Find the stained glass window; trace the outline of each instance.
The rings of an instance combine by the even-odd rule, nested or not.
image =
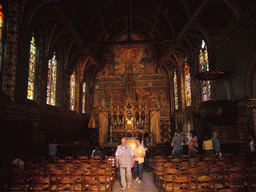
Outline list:
[[[82,113],[85,113],[85,109],[86,105],[85,107],[86,101],[86,84],[84,81],[83,85],[82,90],[83,88],[82,95]]]
[[[56,104],[56,86],[57,70],[57,66],[56,53],[54,53],[52,59],[48,61],[48,73],[47,90],[47,99],[46,103],[50,105],[55,106]]]
[[[3,9],[1,3],[0,5],[0,72],[2,69],[2,58],[3,52],[2,54],[3,50],[3,41],[2,36],[4,24],[4,15],[2,9]]]
[[[70,110],[74,111],[75,109],[75,70],[71,76],[70,81],[70,91],[71,95],[70,96]]]
[[[175,110],[178,110],[178,87],[177,78],[176,69],[174,69],[174,99],[175,97],[174,101],[175,105]]]
[[[186,59],[185,58],[184,69],[185,75],[185,79],[186,95],[186,106],[190,106],[191,104],[191,85],[190,72],[190,68],[188,64]]]
[[[207,47],[204,40],[202,40],[201,47],[200,47],[199,64],[199,72],[204,72],[209,71],[208,54]],[[205,101],[211,100],[211,84],[209,80],[205,80],[201,82],[201,91],[202,99],[203,103]]]
[[[35,76],[36,60],[36,49],[34,37],[32,37],[32,39],[30,43],[30,54],[29,65],[28,80],[27,97],[28,99],[33,100],[34,100],[34,90]]]

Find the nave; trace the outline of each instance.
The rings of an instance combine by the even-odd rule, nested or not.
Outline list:
[[[133,176],[131,189],[125,189],[124,191],[134,192],[141,191],[151,192],[162,191],[176,191],[182,187],[182,191],[207,191],[217,192],[232,191],[249,191],[254,192],[256,189],[256,158],[245,153],[241,153],[236,156],[230,153],[224,153],[222,159],[215,155],[209,157],[199,154],[197,158],[190,158],[185,153],[179,160],[172,155],[165,156],[159,155],[149,159],[150,168],[149,172],[144,171],[142,177],[142,183],[135,183]],[[112,192],[121,191],[119,168],[116,168],[114,158],[110,156],[103,160],[98,157],[87,158],[86,156],[80,156],[74,159],[71,155],[61,158],[56,157],[49,160],[41,157],[35,162],[25,163],[25,169],[21,172],[17,170],[13,170],[12,177],[8,177],[8,172],[1,174],[1,182],[6,181],[6,183],[1,183],[3,191],[9,191],[13,192],[20,191],[37,191],[43,189],[43,191],[63,191],[64,188],[67,191],[75,191],[79,192],[98,189],[98,187],[103,191]],[[176,185],[182,178],[182,185]],[[64,184],[63,182],[69,182]]]

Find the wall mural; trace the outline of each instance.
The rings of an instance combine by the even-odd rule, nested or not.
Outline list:
[[[131,73],[131,72],[136,76],[140,74],[145,74],[147,66],[150,66],[151,69],[153,65],[149,65],[154,63],[156,59],[156,55],[154,50],[153,49],[152,45],[136,44],[138,45],[123,45],[109,46],[105,52],[103,56],[103,61],[105,61],[106,66],[104,72],[108,75],[114,74],[117,75],[122,75],[128,72]],[[138,36],[138,35],[133,33],[130,38],[134,41],[143,40],[143,39]],[[128,35],[124,34],[114,41],[125,41],[127,40],[127,36]]]
[[[94,102],[93,106],[96,114],[98,110],[109,111],[111,117],[123,115],[125,120],[130,110],[133,116],[133,121],[134,125],[133,130],[137,129],[136,125],[139,121],[137,117],[144,113],[146,121],[143,126],[150,129],[150,111],[160,109],[162,115],[169,118],[169,112],[168,85],[167,76],[164,70],[160,69],[156,69],[157,57],[156,53],[152,45],[139,44],[137,45],[120,45],[110,46],[105,50],[105,54],[103,55],[102,60],[106,66],[97,75],[95,85]],[[127,130],[124,123],[119,125],[111,118],[110,125],[114,125],[112,129]],[[131,40],[144,40],[135,34],[132,34]],[[119,41],[126,41],[126,34],[117,39]],[[132,107],[128,110],[128,103]]]
[[[106,75],[110,75],[114,74],[115,75],[127,73],[127,72],[132,73],[137,77],[140,74],[145,74],[147,69],[149,65],[153,63],[156,58],[152,53],[152,46],[144,45],[116,45],[118,46],[113,46],[109,47],[103,59],[106,61],[106,67],[104,71]],[[151,68],[151,72],[152,70],[152,66],[150,66]]]
[[[123,88],[117,85],[113,87],[113,85],[121,83],[105,82],[104,84],[106,85],[101,86],[97,89],[96,89],[94,97],[94,107],[96,108],[100,106],[102,110],[103,109],[110,109],[112,105],[113,104],[124,105],[126,100],[132,100],[131,103],[139,103],[144,106],[145,104],[149,109],[150,107],[154,108],[169,107],[169,102],[167,98],[166,92],[167,92],[167,81],[163,83],[166,85],[166,86],[157,87],[143,88],[144,87],[132,88],[135,90],[133,95],[129,99],[126,94],[125,88],[123,85]],[[158,86],[159,84],[154,82],[154,86]],[[104,88],[108,88],[109,89],[104,89]],[[147,86],[151,86],[151,84]]]

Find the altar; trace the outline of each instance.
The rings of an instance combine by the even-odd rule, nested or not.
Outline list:
[[[100,110],[99,117],[99,140],[101,145],[105,145],[107,143],[120,143],[122,138],[124,137],[135,146],[134,139],[141,136],[140,129],[141,127],[145,130],[150,133],[150,144],[157,144],[161,143],[160,130],[160,111],[156,109],[157,110],[149,110],[144,106],[135,106],[132,104],[128,103],[126,107],[122,108],[118,107],[112,111],[105,112]]]
[[[121,138],[125,137],[128,138],[134,138],[139,137],[140,132],[139,130],[141,127],[148,131],[152,138],[152,143],[157,144],[161,143],[160,124],[160,105],[150,105],[150,100],[147,104],[144,99],[138,100],[138,91],[134,77],[133,70],[131,66],[127,64],[127,68],[123,69],[127,72],[124,75],[124,82],[122,82],[122,89],[114,94],[117,96],[123,94],[122,98],[119,97],[119,102],[111,102],[110,106],[106,107],[103,101],[99,106],[99,144],[103,145],[109,142],[120,142]],[[104,101],[104,99],[101,100]]]
[[[136,138],[127,138],[127,144],[131,146],[132,148],[133,149],[134,149],[136,145],[135,140],[136,142]]]
[[[173,131],[168,124],[172,113],[170,101],[170,80],[168,74],[159,66],[156,52],[152,45],[140,45],[130,44],[128,45],[118,45],[108,46],[102,56],[105,65],[96,76],[94,83],[90,88],[94,87],[92,97],[88,97],[90,112],[96,119],[99,130],[99,144],[103,145],[109,142],[120,142],[122,137],[137,137],[139,132],[139,128],[142,127],[150,132],[152,136],[152,144],[160,144],[170,139],[170,136]],[[131,32],[131,38],[139,42],[144,38]],[[118,41],[126,41],[129,36],[123,35]],[[164,135],[165,139],[161,140]]]

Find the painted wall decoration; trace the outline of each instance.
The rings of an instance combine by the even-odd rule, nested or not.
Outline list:
[[[132,45],[118,45],[107,47],[103,56],[102,60],[106,66],[97,74],[95,82],[94,103],[94,110],[96,114],[99,109],[102,111],[109,111],[111,115],[111,123],[113,131],[120,129],[128,130],[128,127],[114,122],[114,114],[118,115],[122,114],[125,120],[128,114],[127,104],[131,105],[131,114],[134,121],[134,126],[130,129],[133,130],[137,126],[136,121],[136,114],[137,116],[137,123],[139,122],[143,111],[146,116],[146,123],[150,123],[148,116],[150,110],[160,110],[160,114],[165,118],[169,118],[170,110],[169,111],[168,85],[167,75],[163,69],[157,69],[157,56],[153,46],[151,45],[140,44]],[[132,34],[131,39],[134,40],[144,40],[136,34]],[[116,40],[121,41],[126,41],[128,37],[124,34]],[[151,125],[147,125],[148,129]],[[113,139],[117,136],[113,135]]]
[[[148,66],[151,65],[155,63],[156,59],[157,58],[154,50],[152,45],[138,44],[135,45],[121,45],[109,46],[106,50],[104,55],[103,56],[103,61],[105,62],[106,66],[103,71],[105,75],[123,75],[126,73],[130,73],[134,74],[135,77],[139,75],[139,74],[143,74],[147,73],[147,67],[148,69],[149,67],[149,71],[153,72],[150,68],[152,69],[152,66]],[[143,38],[142,38],[137,35],[133,33],[131,37],[133,41],[139,40],[143,40]],[[127,35],[125,34],[123,35],[116,40],[118,41],[126,41],[127,39]]]

